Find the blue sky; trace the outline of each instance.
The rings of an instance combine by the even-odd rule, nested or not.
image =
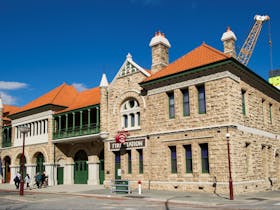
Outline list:
[[[127,53],[131,53],[134,61],[144,68],[150,69],[151,63],[151,51],[149,43],[155,32],[159,30],[165,34],[171,45],[169,52],[171,62],[197,47],[203,42],[223,52],[223,46],[220,40],[228,25],[237,37],[236,45],[238,53],[254,23],[254,15],[270,15],[271,35],[273,43],[272,52],[273,69],[278,69],[280,65],[280,12],[280,3],[276,0],[241,0],[230,1],[218,0],[84,0],[0,0],[0,93],[5,104],[21,106],[48,92],[63,83],[74,84],[80,89],[91,88],[99,85],[102,74],[105,72],[110,83],[125,60]],[[248,67],[267,81],[270,68],[270,51],[268,43],[268,23],[265,23],[250,61]]]

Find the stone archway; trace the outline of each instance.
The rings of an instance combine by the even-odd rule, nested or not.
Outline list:
[[[74,157],[74,184],[87,184],[88,178],[88,165],[87,160],[88,162],[88,157],[87,153],[83,150],[78,150],[80,151],[77,151]]]

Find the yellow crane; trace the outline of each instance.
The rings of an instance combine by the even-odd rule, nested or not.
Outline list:
[[[261,30],[263,23],[270,20],[270,17],[267,15],[263,16],[259,15],[255,15],[254,19],[255,21],[255,22],[249,34],[240,51],[237,57],[237,60],[246,66],[248,66],[247,65],[249,61],[256,44],[257,40]],[[270,31],[269,34],[269,44],[271,48],[272,44],[272,43],[270,39]],[[272,62],[271,60],[271,64],[272,66]]]

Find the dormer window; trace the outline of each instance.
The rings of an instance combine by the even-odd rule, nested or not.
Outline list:
[[[140,109],[138,101],[134,99],[129,99],[124,102],[121,107],[122,126],[122,127],[128,129],[135,129],[140,128]]]

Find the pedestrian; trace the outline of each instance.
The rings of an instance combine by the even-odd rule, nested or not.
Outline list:
[[[27,189],[31,190],[30,185],[31,180],[29,174],[26,174],[25,180],[26,184],[26,189]]]
[[[41,184],[42,178],[41,174],[38,172],[37,173],[34,178],[35,178],[35,181],[38,188],[40,188]]]
[[[45,170],[42,174],[42,185],[44,188],[45,184],[45,177],[46,179]]]
[[[18,189],[19,189],[20,180],[21,178],[21,174],[18,172],[17,172],[15,177],[14,178],[14,182],[17,190]]]

